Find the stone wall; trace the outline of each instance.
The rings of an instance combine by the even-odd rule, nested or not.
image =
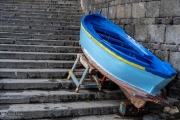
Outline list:
[[[170,62],[173,66],[174,68],[178,69],[179,73],[179,74],[176,79],[180,79],[180,0],[82,0],[82,3],[86,3],[83,1],[91,1],[91,3],[86,4],[86,8],[89,8],[84,10],[86,13],[91,9],[93,13],[97,13],[101,7],[103,11],[102,14],[110,19],[126,31],[130,36],[134,38],[141,43],[146,47],[152,52],[158,56],[161,60],[165,60]]]

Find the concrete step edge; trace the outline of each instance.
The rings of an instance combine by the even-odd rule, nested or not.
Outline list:
[[[81,90],[79,91],[81,92],[77,93],[73,90],[47,90],[25,90],[21,91],[17,90],[10,91],[1,91],[0,104],[2,104],[19,103],[19,104],[26,103],[41,103],[62,102],[79,101],[83,101],[102,100],[118,100],[124,98],[125,98],[121,90],[113,90],[103,89],[100,93],[97,88],[93,90],[89,89],[90,90]]]
[[[0,119],[12,119],[12,116],[10,116],[7,114],[11,112],[11,114],[15,113],[19,113],[18,114],[17,116],[13,116],[14,119],[26,119],[39,118],[66,117],[72,117],[85,115],[89,115],[108,114],[118,113],[119,103],[121,101],[115,100],[104,100],[102,101],[83,102],[76,102],[60,103],[56,103],[36,104],[20,104],[2,105],[1,108],[0,113],[6,113],[2,115],[4,116],[0,116]]]

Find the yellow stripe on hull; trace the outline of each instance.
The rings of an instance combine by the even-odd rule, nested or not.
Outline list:
[[[143,67],[137,64],[131,62],[121,57],[113,52],[103,45],[97,40],[86,30],[82,24],[81,22],[81,26],[85,33],[99,46],[113,56],[119,60],[120,60],[125,63],[137,68],[143,70],[145,70],[145,67]]]

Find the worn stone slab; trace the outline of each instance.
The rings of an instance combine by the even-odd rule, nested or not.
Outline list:
[[[174,17],[173,20],[173,24],[178,25],[180,25],[180,17]]]
[[[57,78],[55,77],[61,78],[65,78],[69,75],[68,74],[69,69],[15,69],[5,68],[1,68],[0,71],[0,78],[11,78],[15,79],[14,78],[18,79],[33,78]]]
[[[43,39],[47,40],[49,39],[54,40],[52,39],[57,40],[59,39],[64,40],[77,40],[77,41],[79,40],[79,36],[77,35],[61,35],[47,34],[35,34],[21,33],[16,33],[4,32],[0,32],[0,36],[4,38],[11,37],[17,39]]]
[[[103,89],[100,93],[98,89],[94,90],[80,90],[79,93],[77,93],[73,90],[58,90],[54,91],[36,90],[31,90],[17,91],[19,90],[11,91],[2,91],[0,95],[1,95],[0,99],[0,103],[2,104],[23,103],[45,103],[64,102],[82,101],[107,100],[119,100],[123,98],[126,98],[122,92],[120,91],[122,90],[107,90]]]
[[[124,17],[127,18],[131,18],[132,16],[132,8],[131,4],[125,4],[124,13]]]
[[[68,103],[61,103],[53,104],[55,103],[37,104],[22,104],[2,105],[0,111],[1,114],[0,118],[3,119],[23,119],[42,118],[46,117],[47,118],[58,117],[62,117],[66,116],[67,117],[87,115],[96,115],[109,114],[113,114],[118,112],[119,104],[120,101],[114,100],[108,100],[104,101],[100,101],[82,102],[73,102],[66,104]]]
[[[55,25],[68,26],[66,27],[71,26],[73,27],[74,26],[79,26],[80,24],[80,20],[79,22],[77,21],[78,22],[73,22],[73,20],[68,22],[69,21],[49,21],[35,20],[27,20],[15,19],[11,20],[13,19],[0,19],[1,24],[4,25],[2,24],[11,25],[12,23],[16,23],[15,24],[20,26],[23,25],[27,25],[28,23],[29,26],[36,25],[50,25],[50,26]]]
[[[168,51],[172,51],[177,52],[179,47],[178,45],[171,45],[165,44],[161,44],[160,47],[161,50]]]
[[[143,25],[155,24],[155,18],[141,18],[140,20],[140,24]]]
[[[52,52],[63,53],[67,52],[68,53],[82,53],[82,51],[80,47],[76,46],[53,46],[37,45],[17,45],[18,43],[16,44],[0,44],[0,51],[14,51],[29,52]]]
[[[162,61],[167,60],[165,61],[169,61],[169,51],[155,50],[155,55],[161,59]]]
[[[150,42],[160,43],[164,43],[164,39],[165,29],[165,25],[149,25],[148,28],[148,38]]]
[[[33,39],[22,39],[16,40],[12,38],[0,38],[0,44],[11,44],[26,45],[45,45],[45,46],[49,45],[53,46],[51,45],[56,46],[79,46],[79,41],[63,40],[49,40]]]
[[[172,17],[167,17],[165,18],[155,18],[155,23],[158,24],[173,24],[173,22]]]
[[[141,41],[145,41],[147,39],[148,33],[148,25],[135,25],[135,31],[134,36],[136,40]]]
[[[68,69],[67,68],[71,69],[74,63],[74,61],[65,61],[49,60],[25,60],[9,59],[0,59],[0,68],[28,68],[26,69],[31,68],[41,68],[43,69],[48,68],[52,69],[53,68],[64,68]],[[79,65],[77,65],[77,68],[81,66]]]
[[[175,68],[179,70],[180,66],[180,52],[170,52],[170,56],[169,60],[170,62],[173,66]]]
[[[77,56],[77,53],[55,53],[39,52],[16,52],[4,51],[0,51],[0,58],[3,59],[17,59],[32,60],[75,60]]]
[[[11,27],[2,27],[4,28],[0,29],[0,32],[7,32],[11,31],[13,33],[21,33],[36,34],[47,34],[62,35],[79,35],[79,31],[69,30],[55,30],[41,29],[35,29],[31,27],[30,29],[30,27],[28,28],[23,29],[25,28],[17,28],[13,27],[15,28]]]
[[[135,18],[141,18],[145,17],[145,10],[146,12],[145,5],[147,3],[141,2],[139,3],[133,3],[132,6],[132,17]]]
[[[113,7],[109,7],[109,13],[108,18],[111,19],[116,19],[117,10],[117,6],[111,6]]]
[[[29,89],[33,90],[37,89],[42,90],[63,89],[70,89],[75,88],[75,84],[70,79],[70,81],[66,79],[61,79],[57,78],[53,79],[44,79],[40,78],[42,79],[1,79],[0,82],[3,83],[3,88],[1,89],[6,90],[25,90]]]
[[[128,116],[123,116],[116,114],[112,114],[108,115],[97,115],[89,116],[75,117],[61,118],[64,120],[115,120],[113,119],[117,120],[115,119],[120,120],[142,120],[142,116],[137,116],[139,117],[135,116],[130,117]],[[45,120],[52,120],[50,119],[42,119]],[[57,119],[52,119],[55,120]]]
[[[159,12],[160,10],[159,9],[160,5],[160,1],[150,1],[152,2],[147,2],[146,7],[146,17],[159,17]]]
[[[133,23],[133,19],[123,19],[123,18],[119,20],[120,25],[125,25],[123,24],[127,25],[131,25]]]
[[[116,15],[117,13],[116,18],[119,19],[124,18],[125,14],[124,10],[125,12],[124,5],[117,5],[117,11]]]
[[[133,25],[125,25],[124,28],[126,32],[129,36],[134,37],[134,32],[135,26]]]
[[[29,79],[1,79],[0,81],[2,88],[2,90],[52,90],[69,89],[75,89],[76,87],[73,81],[72,80],[62,79],[61,79],[58,77],[54,78],[46,79],[41,78],[39,79]],[[118,89],[119,91],[119,87],[114,83],[107,79],[102,87],[102,89],[107,89],[116,90]],[[85,79],[84,84],[90,84],[90,85],[95,83],[95,81],[93,80]],[[77,76],[78,81],[81,78]]]
[[[178,0],[172,0],[174,1],[170,0],[163,0],[162,2],[161,0],[160,13],[160,17],[166,17],[175,16],[173,17],[178,16],[180,16],[180,9],[179,4],[180,6],[180,1]]]
[[[168,25],[166,26],[165,41],[166,43],[175,44],[180,44],[180,39],[179,41],[180,36],[179,32],[180,34],[179,30],[180,32],[180,25]]]

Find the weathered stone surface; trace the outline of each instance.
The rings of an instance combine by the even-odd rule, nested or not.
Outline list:
[[[159,49],[160,45],[155,43],[147,43],[148,47],[148,49],[152,49],[157,50]]]
[[[141,18],[140,20],[140,24],[144,25],[148,24],[146,25],[150,24],[154,24],[155,22],[155,18]]]
[[[178,0],[163,0],[161,1],[160,12],[160,17],[164,17],[175,16],[180,16],[180,6],[179,8],[180,4],[180,1]]]
[[[95,3],[95,0],[91,0],[89,1],[85,0],[81,0],[81,6],[85,13],[88,13],[89,10],[91,10],[91,5]]]
[[[115,5],[115,1],[111,1],[110,4],[110,6],[114,6]]]
[[[168,25],[167,27],[166,25],[166,30],[165,37],[166,37],[165,41],[166,43],[175,44],[180,44],[180,25]]]
[[[116,19],[116,16],[117,12],[116,14],[117,6],[111,6],[113,7],[109,7],[109,16],[108,14],[109,18],[110,19]]]
[[[155,50],[155,55],[161,59],[162,61],[166,60],[167,62],[169,59],[169,51],[167,51]]]
[[[115,0],[115,5],[120,5],[121,4],[121,0]]]
[[[180,52],[170,52],[170,60],[169,58],[170,63],[174,66],[172,67],[179,69],[180,67]]]
[[[164,41],[165,26],[166,25],[158,25],[160,26],[154,25],[149,25],[148,28],[148,38],[150,42],[161,43],[165,42]]]
[[[4,91],[1,93],[0,102],[1,104],[5,104],[26,103],[40,103],[44,102],[48,103],[53,102],[66,102],[81,101],[90,100],[88,101],[97,100],[107,100],[109,99],[116,100],[124,98],[126,98],[120,90],[116,91],[105,90],[105,88],[102,92],[90,90],[79,90],[82,92],[78,93],[75,93],[74,90],[69,90],[65,89],[67,90],[55,90],[51,91],[33,90],[27,90],[19,91],[17,90],[13,92],[8,91]],[[54,81],[56,81],[55,79]]]
[[[146,12],[145,5],[146,3],[141,2],[139,3],[133,3],[132,8],[132,17],[135,18],[141,18],[145,17],[145,10]]]
[[[159,116],[154,114],[149,114],[151,115],[145,115],[143,116],[143,120],[160,120],[160,117]]]
[[[172,17],[168,17],[164,18],[155,18],[155,23],[158,24],[172,24]]]
[[[1,114],[0,119],[12,119],[12,116],[9,115],[12,114],[18,113],[20,114],[13,116],[17,118],[13,118],[15,119],[27,119],[38,118],[47,117],[45,118],[60,117],[68,116],[70,117],[75,116],[79,116],[96,114],[113,114],[118,112],[119,102],[119,101],[108,100],[106,101],[100,101],[82,102],[72,102],[67,104],[61,103],[56,103],[58,104],[53,103],[39,104],[22,104],[8,105],[8,104],[1,106],[0,113],[6,113],[2,116]]]
[[[124,18],[131,18],[132,17],[132,13],[131,10],[132,12],[131,8],[131,4],[125,4],[124,13]]]
[[[137,25],[141,25],[141,23],[140,18],[136,18],[134,19],[133,20],[133,24]]]
[[[180,24],[180,17],[174,17],[173,20],[173,24],[178,25]]]
[[[151,2],[147,2],[146,7],[147,11],[146,9],[146,17],[159,17],[159,13],[160,1],[153,1]]]
[[[135,25],[135,35],[134,36],[136,40],[141,41],[145,41],[147,38],[148,26],[146,25]]]
[[[142,0],[129,0],[130,3],[135,3],[142,2]]]
[[[162,118],[162,119],[167,120],[171,119],[170,115],[165,113],[162,113],[158,115]]]
[[[129,0],[121,0],[121,4],[128,4],[129,2]]]
[[[180,93],[179,95],[180,91],[180,88],[179,90],[180,86],[180,80],[175,80],[177,81],[173,80],[171,84],[169,85],[169,89],[168,93],[169,91],[169,96],[176,99],[180,99]],[[180,105],[178,101],[177,103],[173,104],[177,107],[178,107],[179,111],[180,109]],[[176,77],[179,79],[180,79],[180,78]],[[180,75],[180,72],[179,73]]]
[[[119,19],[124,18],[124,17],[125,13],[124,15],[125,11],[124,13],[125,8],[124,10],[124,5],[117,5],[117,14],[116,18]]]
[[[124,29],[129,36],[134,37],[134,29],[135,29],[134,25],[126,25],[125,24]]]
[[[113,119],[117,120],[115,119],[120,120],[140,120],[143,118],[140,116],[134,116],[128,117],[130,116],[124,116],[116,114],[111,114],[109,115],[97,115],[89,116],[75,117],[71,118],[73,117],[67,118],[63,118],[63,120],[72,120],[70,119],[75,120],[115,120]],[[45,120],[49,120],[51,119],[47,119]]]
[[[107,11],[108,12],[107,9],[108,8],[102,8],[102,15],[107,17],[107,13],[108,15]]]
[[[133,23],[133,19],[121,19],[119,20],[120,22],[119,23],[123,25],[125,24],[126,25],[131,25]]]
[[[99,3],[103,3],[107,0],[98,0]]]
[[[176,51],[174,52],[178,51],[179,46],[177,45],[173,45],[161,44],[160,47],[161,50],[168,51]]]

